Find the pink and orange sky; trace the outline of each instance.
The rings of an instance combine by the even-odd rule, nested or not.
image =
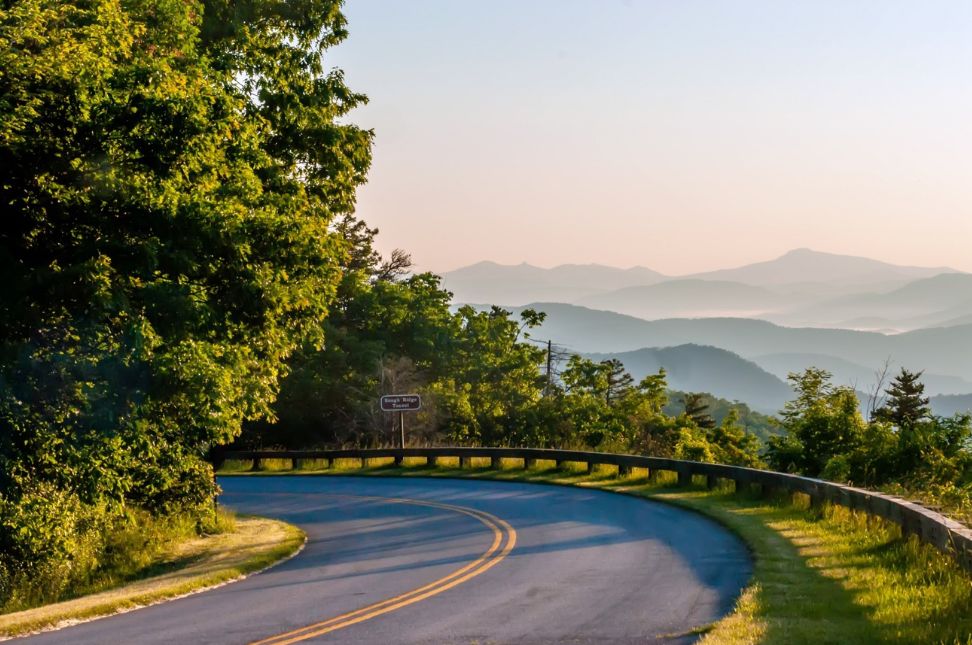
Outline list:
[[[769,259],[795,247],[866,256],[901,264],[946,265],[972,272],[972,3],[964,1],[786,1],[493,0],[489,2],[347,0],[350,39],[328,54],[327,65],[343,68],[352,87],[369,95],[372,103],[353,112],[352,121],[376,131],[375,159],[369,182],[359,193],[359,216],[381,229],[380,248],[404,247],[423,270],[444,271],[485,259],[506,263],[644,265],[673,275]]]

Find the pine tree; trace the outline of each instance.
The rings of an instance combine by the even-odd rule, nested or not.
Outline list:
[[[683,398],[685,408],[683,413],[691,419],[700,428],[708,430],[716,427],[715,421],[709,413],[709,404],[706,402],[702,393],[686,393]]]
[[[601,366],[604,372],[606,378],[605,401],[609,406],[613,403],[623,398],[630,392],[634,382],[633,377],[626,371],[622,362],[617,359],[611,359],[601,362]]]
[[[919,381],[924,371],[910,372],[903,367],[886,391],[888,398],[886,403],[875,412],[875,418],[891,423],[901,429],[912,429],[921,421],[928,418],[930,414],[929,398],[924,396],[924,384]]]

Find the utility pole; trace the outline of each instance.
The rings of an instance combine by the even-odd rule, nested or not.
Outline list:
[[[549,396],[552,390],[552,340],[548,339],[547,344],[546,378],[547,382],[546,387],[546,395]]]

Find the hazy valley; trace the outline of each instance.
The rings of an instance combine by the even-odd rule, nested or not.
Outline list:
[[[517,312],[529,307],[547,313],[546,321],[531,336],[594,359],[619,358],[637,379],[664,366],[674,390],[710,392],[726,399],[743,401],[763,412],[776,411],[791,394],[786,376],[812,366],[831,371],[835,383],[852,386],[863,394],[872,391],[886,362],[892,373],[900,367],[924,371],[923,380],[935,411],[945,415],[972,407],[972,275],[941,267],[929,268],[898,266],[862,258],[835,255],[800,249],[774,260],[720,271],[671,278],[644,267],[621,269],[596,265],[567,265],[544,269],[524,264],[507,266],[484,262],[443,274],[444,286],[453,292],[455,303],[496,304]]]

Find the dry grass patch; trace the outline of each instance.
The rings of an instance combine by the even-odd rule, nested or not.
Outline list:
[[[164,573],[94,594],[0,616],[0,636],[8,637],[112,614],[190,593],[234,580],[242,576],[267,567],[297,552],[304,543],[305,535],[300,529],[280,521],[253,517],[236,518],[234,531],[186,540],[174,545],[163,554],[156,566],[169,570]]]

